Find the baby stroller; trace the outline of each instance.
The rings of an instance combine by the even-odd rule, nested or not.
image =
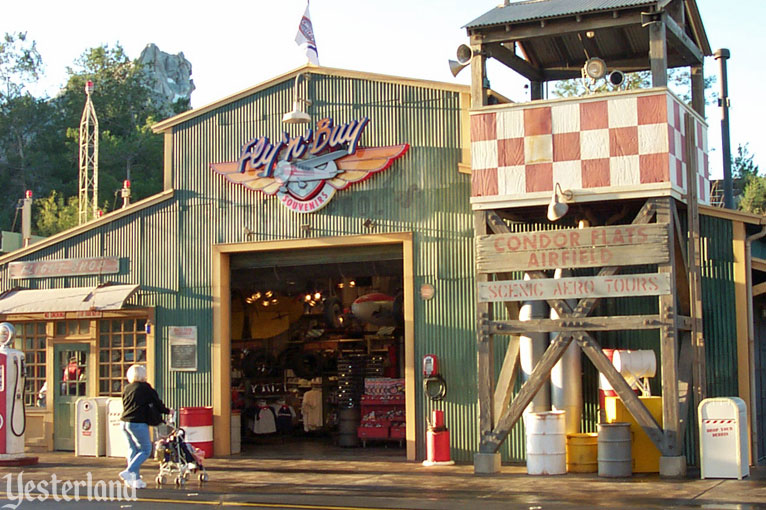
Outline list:
[[[204,458],[204,453],[185,441],[185,433],[183,429],[175,427],[174,417],[170,416],[165,426],[167,431],[165,436],[155,442],[155,458],[159,463],[159,471],[155,480],[158,486],[169,484],[172,480],[178,488],[182,486],[195,474],[200,483],[208,481],[208,475],[203,464]]]

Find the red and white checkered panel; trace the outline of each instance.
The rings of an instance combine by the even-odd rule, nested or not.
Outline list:
[[[486,113],[477,112],[471,115],[472,165],[472,196],[512,196],[535,192],[551,192],[557,181],[564,189],[638,188],[649,183],[669,183],[681,194],[686,192],[685,134],[682,113],[687,110],[672,94],[662,92],[622,94],[502,107]],[[699,202],[709,203],[709,185],[706,126],[694,116],[697,129]]]

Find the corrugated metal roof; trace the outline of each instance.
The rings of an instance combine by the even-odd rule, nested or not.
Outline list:
[[[122,308],[129,297],[138,289],[139,285],[107,285],[109,286],[30,290],[26,289],[10,291],[7,295],[0,300],[0,314],[22,313],[88,311],[114,310]]]
[[[662,4],[667,2],[655,0],[530,0],[519,2],[515,2],[505,6],[501,5],[495,8],[467,24],[464,28],[472,28],[502,24],[523,22],[571,15],[636,7],[640,6]]]

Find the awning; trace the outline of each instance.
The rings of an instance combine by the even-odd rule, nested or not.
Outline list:
[[[26,289],[12,290],[0,298],[0,314],[84,311],[97,311],[121,309],[125,303],[138,289],[139,285],[103,285],[105,286],[51,289],[40,289],[30,290]]]

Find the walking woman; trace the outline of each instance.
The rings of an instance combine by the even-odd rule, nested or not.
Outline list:
[[[162,421],[162,414],[167,414],[171,412],[160,399],[157,393],[146,380],[146,370],[144,366],[138,365],[133,365],[128,369],[126,377],[129,384],[124,387],[122,398],[123,405],[122,424],[122,431],[128,443],[129,452],[127,468],[118,475],[130,486],[136,488],[146,488],[146,483],[141,480],[139,471],[142,464],[151,454],[152,445],[150,435],[149,426],[159,425]]]

